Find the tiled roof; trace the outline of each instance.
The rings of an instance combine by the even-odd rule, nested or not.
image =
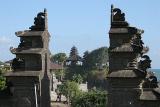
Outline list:
[[[56,63],[50,62],[50,69],[54,70],[63,69],[63,65],[61,65]]]

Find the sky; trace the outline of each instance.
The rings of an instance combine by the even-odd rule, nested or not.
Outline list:
[[[80,55],[82,55],[86,50],[91,51],[100,47],[106,46],[109,47],[109,38],[108,33],[110,26],[110,8],[112,3],[114,6],[119,8],[125,13],[126,19],[130,24],[130,26],[136,27],[144,30],[145,31],[142,38],[146,46],[149,46],[150,50],[147,54],[149,55],[152,60],[152,68],[160,68],[160,62],[159,64],[160,56],[160,45],[159,47],[160,36],[159,29],[160,23],[159,18],[160,20],[160,0],[153,0],[155,1],[147,0],[3,0],[0,4],[1,11],[0,26],[0,60],[3,61],[9,60],[16,57],[10,53],[9,49],[11,46],[16,47],[19,43],[19,38],[15,36],[15,32],[18,31],[28,30],[29,26],[33,25],[34,18],[37,14],[39,12],[46,8],[48,12],[48,19],[49,31],[51,35],[50,44],[50,49],[53,55],[54,54],[61,52],[69,53],[72,46],[76,46],[78,49]]]

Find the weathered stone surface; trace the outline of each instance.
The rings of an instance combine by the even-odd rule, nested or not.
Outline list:
[[[112,6],[111,11],[111,27],[109,33],[110,44],[109,51],[109,72],[107,77],[109,85],[108,93],[108,107],[159,107],[160,105],[160,88],[158,87],[157,80],[156,76],[152,75],[147,75],[150,73],[146,70],[151,67],[151,61],[148,55],[142,55],[145,53],[149,50],[148,47],[144,47],[144,44],[141,38],[141,33],[142,35],[144,31],[136,28],[134,27],[130,27],[128,23],[125,20],[125,14],[121,12],[121,10]]]
[[[11,83],[13,85],[9,87],[12,94],[11,99],[10,97],[11,102],[10,106],[9,106],[5,104],[4,105],[3,107],[14,107],[50,107],[50,72],[49,68],[50,64],[49,55],[49,39],[50,35],[48,31],[47,19],[47,15],[46,10],[44,12],[40,12],[35,19],[35,21],[34,25],[30,28],[31,30],[16,32],[16,36],[20,37],[20,43],[17,48],[12,48],[10,49],[12,53],[16,55],[16,57],[12,62],[12,64],[13,72],[9,72],[5,74],[7,81]]]
[[[17,99],[16,104],[16,106],[14,107],[31,107],[31,101],[26,97],[22,98]]]

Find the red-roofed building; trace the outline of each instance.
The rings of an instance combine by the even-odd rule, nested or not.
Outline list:
[[[63,65],[58,64],[56,63],[50,62],[50,71],[54,70],[52,71],[57,70],[62,70],[63,69]]]

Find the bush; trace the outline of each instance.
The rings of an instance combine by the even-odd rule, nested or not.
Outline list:
[[[80,94],[79,86],[78,83],[77,83],[73,81],[69,81],[65,82],[63,84],[59,85],[58,85],[57,89],[58,93],[60,93],[64,95],[67,99],[68,103],[70,103],[71,99]]]
[[[75,83],[81,84],[83,81],[83,79],[81,75],[79,74],[74,74],[72,78],[72,81],[77,82]]]
[[[4,90],[6,87],[6,79],[3,75],[2,77],[2,72],[3,72],[1,68],[0,70],[0,91]]]
[[[82,94],[81,94],[78,96],[74,97],[74,98],[71,103],[72,107],[106,107],[107,105],[107,93],[104,91],[97,91],[91,90],[93,91],[86,92]]]

